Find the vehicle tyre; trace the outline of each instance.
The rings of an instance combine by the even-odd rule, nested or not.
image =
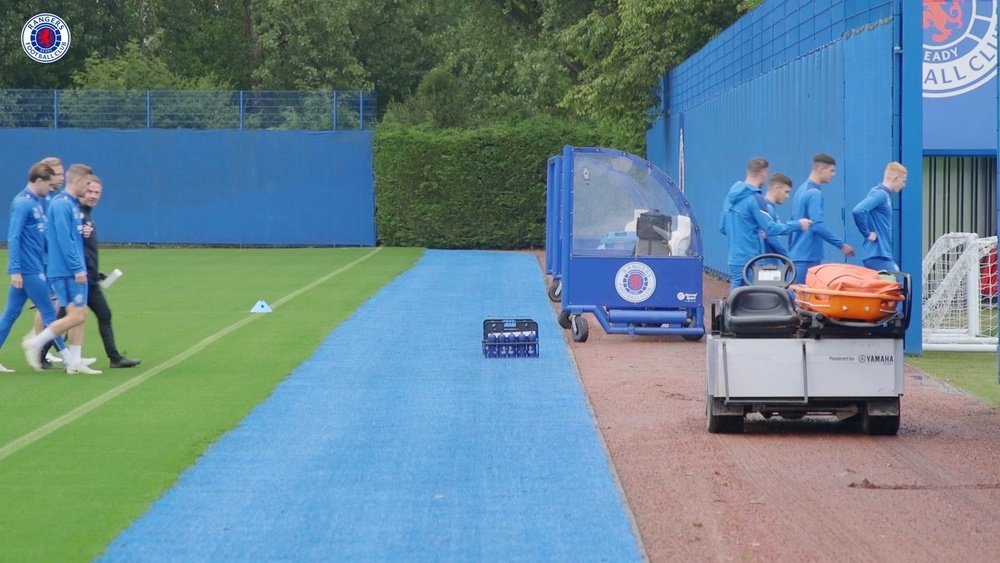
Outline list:
[[[558,323],[562,328],[566,329],[570,329],[572,327],[569,310],[564,310],[559,313],[558,319]]]
[[[867,412],[867,403],[865,406],[865,412],[862,419],[862,430],[869,435],[897,435],[900,425],[900,415],[872,415]]]
[[[589,334],[589,321],[581,315],[571,315],[571,323],[572,337],[575,342],[583,343],[587,341]]]
[[[561,302],[561,291],[562,289],[560,280],[553,280],[551,284],[549,285],[547,293],[549,299],[554,302]]]
[[[708,417],[707,429],[711,433],[724,433],[731,434],[744,432],[744,416],[732,415],[714,415],[709,412]]]

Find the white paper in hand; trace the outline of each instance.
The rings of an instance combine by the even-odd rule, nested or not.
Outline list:
[[[107,289],[117,281],[123,274],[121,270],[116,268],[103,280],[99,284],[102,288]]]

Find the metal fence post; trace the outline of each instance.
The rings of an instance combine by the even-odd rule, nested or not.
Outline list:
[[[59,105],[59,90],[54,89],[53,92],[53,128],[58,129],[59,127],[60,108]]]
[[[152,114],[151,91],[147,89],[146,98],[146,109],[147,113],[146,126],[147,130],[151,128],[152,118]]]
[[[359,129],[362,130],[365,128],[364,123],[364,91],[359,91]]]
[[[239,94],[239,129],[242,130],[244,129],[244,114],[245,108],[244,95],[244,91],[240,89]]]
[[[332,126],[332,130],[337,130],[338,114],[338,91],[334,90],[332,99],[333,103],[332,112],[332,120],[333,118]]]

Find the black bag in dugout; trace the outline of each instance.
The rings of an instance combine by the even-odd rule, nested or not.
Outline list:
[[[641,213],[638,218],[636,224],[636,234],[639,239],[648,240],[664,240],[664,235],[656,231],[653,226],[669,233],[671,222],[671,217],[661,213],[657,210],[652,210]]]

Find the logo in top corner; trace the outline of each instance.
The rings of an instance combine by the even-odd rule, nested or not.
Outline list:
[[[68,26],[64,20],[50,13],[42,13],[34,16],[27,21],[22,29],[21,38],[22,47],[27,55],[36,62],[45,63],[51,63],[57,61],[65,55],[71,45],[71,34]]]
[[[656,288],[656,276],[650,267],[640,262],[629,262],[622,266],[618,271],[615,278],[615,288],[621,298],[631,303],[639,303],[647,300],[654,292]]]
[[[923,0],[923,68],[922,72],[923,96],[927,98],[946,98],[972,91],[995,77],[997,73],[997,0]]]

